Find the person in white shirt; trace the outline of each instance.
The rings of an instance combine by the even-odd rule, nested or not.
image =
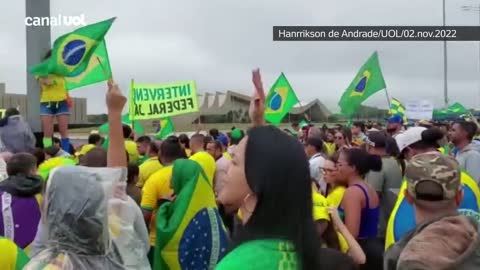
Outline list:
[[[324,164],[325,160],[324,155],[324,146],[323,142],[320,138],[316,137],[311,137],[306,140],[305,145],[305,154],[309,157],[310,175],[312,179],[317,185],[321,193],[325,195],[326,188],[326,184],[323,179],[322,168]]]

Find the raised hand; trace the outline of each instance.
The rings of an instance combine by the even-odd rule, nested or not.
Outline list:
[[[109,81],[108,84],[109,88],[106,95],[106,101],[109,114],[110,113],[119,113],[121,114],[125,105],[127,101],[127,99],[121,92],[117,84],[114,83]]]
[[[264,124],[265,99],[265,95],[259,69],[252,70],[252,81],[254,85],[255,89],[253,96],[250,103],[249,112],[250,119],[252,120],[254,126],[260,126]]]

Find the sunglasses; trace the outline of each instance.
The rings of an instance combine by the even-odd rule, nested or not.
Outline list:
[[[343,137],[337,136],[334,137],[334,138],[339,140],[343,140]]]

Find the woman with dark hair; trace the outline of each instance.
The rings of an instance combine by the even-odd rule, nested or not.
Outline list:
[[[68,124],[71,105],[64,77],[52,74],[48,74],[47,76],[37,78],[40,84],[41,89],[40,112],[44,135],[43,142],[43,146],[47,148],[53,145],[52,139],[54,131],[54,120],[57,119],[60,133],[62,140],[61,144],[64,151],[69,152],[70,148],[70,141],[68,135]],[[47,60],[51,55],[51,50],[49,50],[43,60]]]
[[[336,146],[336,150],[339,151],[345,148],[350,148],[352,147],[351,143],[352,139],[352,134],[350,130],[349,129],[341,128],[334,134],[334,142]]]
[[[382,269],[382,256],[383,252],[381,243],[377,239],[378,227],[380,210],[379,205],[379,198],[374,188],[364,181],[366,174],[370,171],[380,171],[382,167],[381,157],[377,156],[371,155],[363,150],[353,148],[341,150],[337,165],[339,177],[348,180],[348,187],[345,193],[341,206],[340,212],[343,211],[345,216],[345,223],[350,232],[359,242],[366,254],[367,258],[366,264],[361,268],[366,269]]]
[[[191,155],[190,145],[190,141],[189,137],[185,134],[180,134],[178,138],[181,145],[183,149],[184,149],[187,156],[188,157],[192,156]]]
[[[347,180],[340,178],[338,173],[337,164],[338,156],[337,154],[333,156],[326,159],[324,164],[322,168],[324,181],[327,183],[327,201],[329,206],[333,206],[337,208],[340,207],[345,193],[347,184]]]
[[[264,126],[265,96],[259,70],[254,70],[252,74],[255,92],[250,104],[249,114],[254,126],[246,137],[242,139],[234,150],[233,159],[228,171],[228,176],[217,199],[220,203],[233,209],[240,209],[242,216],[242,223],[234,237],[232,251],[218,264],[217,269],[259,269],[266,270],[283,268],[288,269],[354,269],[354,263],[346,257],[333,250],[321,248],[321,240],[317,233],[313,219],[312,186],[309,171],[308,161],[302,145],[295,139],[276,128],[271,126]]]
[[[309,173],[308,162],[301,143],[274,127],[266,126],[251,129],[248,134],[236,148],[224,187],[218,196],[218,200],[224,204],[241,210],[243,224],[234,238],[234,248],[218,266],[217,269],[243,269],[248,265],[250,269],[278,269],[278,265],[284,265],[294,269],[353,269],[352,261],[329,249],[321,249],[320,245],[321,241],[317,234],[312,216],[312,184]]]

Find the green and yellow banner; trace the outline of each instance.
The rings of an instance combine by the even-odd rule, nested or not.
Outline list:
[[[130,119],[143,120],[163,118],[176,115],[195,112],[199,111],[196,85],[194,81],[190,81],[166,84],[162,85],[138,84],[132,81],[130,95]]]

